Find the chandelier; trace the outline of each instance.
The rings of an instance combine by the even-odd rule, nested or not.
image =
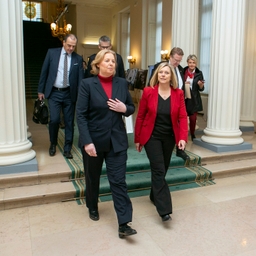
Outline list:
[[[66,24],[65,14],[68,10],[69,5],[70,3],[64,6],[63,1],[64,0],[58,0],[57,8],[56,13],[57,11],[57,15],[53,23],[50,24],[52,35],[53,37],[57,37],[62,41],[66,34],[68,34],[71,32],[72,26],[71,24]]]

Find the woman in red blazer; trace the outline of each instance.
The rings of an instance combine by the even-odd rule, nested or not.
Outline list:
[[[178,88],[175,72],[173,68],[166,62],[159,65],[150,82],[150,87],[144,88],[143,94],[140,103],[135,125],[135,142],[137,151],[140,152],[144,146],[149,159],[152,173],[151,178],[152,182],[150,195],[150,199],[155,205],[157,210],[163,221],[171,219],[170,215],[172,212],[172,203],[169,188],[165,178],[170,163],[171,155],[176,143],[180,149],[184,150],[186,145],[188,133],[188,126],[186,109],[185,107],[183,91]]]

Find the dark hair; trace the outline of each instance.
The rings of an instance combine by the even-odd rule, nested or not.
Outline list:
[[[111,45],[111,40],[108,36],[104,35],[100,37],[99,40],[99,45],[100,43],[101,42],[109,42]]]
[[[69,34],[65,35],[65,36],[63,40],[63,41],[67,42],[66,41],[69,37],[73,40],[79,41],[78,40],[78,38],[73,34]]]
[[[173,47],[170,53],[170,56],[174,56],[176,54],[182,56],[184,55],[184,53],[182,49],[178,47],[174,47],[174,49]]]

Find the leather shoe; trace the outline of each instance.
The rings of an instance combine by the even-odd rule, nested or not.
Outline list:
[[[118,235],[119,233],[119,238],[124,238],[124,237],[132,235],[137,234],[137,231],[126,224],[121,225],[119,226]]]
[[[49,154],[50,156],[54,156],[56,152],[56,145],[55,144],[51,144],[49,150]]]
[[[190,157],[184,152],[186,151],[177,148],[176,151],[176,156],[180,157],[185,161],[190,160]]]
[[[171,220],[171,218],[169,214],[165,214],[167,215],[161,215],[162,221],[164,222],[170,220]]]
[[[97,221],[99,220],[99,215],[98,210],[90,210],[89,208],[89,216],[92,220]]]
[[[193,141],[196,137],[194,134],[191,134],[191,140]]]
[[[72,159],[73,157],[73,156],[70,151],[65,151],[63,155],[68,159]]]

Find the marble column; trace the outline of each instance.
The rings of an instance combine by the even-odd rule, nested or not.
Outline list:
[[[241,96],[242,86],[244,40],[245,16],[245,1],[235,0],[213,0],[212,41],[211,41],[210,86],[208,106],[208,115],[207,126],[201,139],[205,142],[220,145],[235,145],[243,143],[242,133],[239,128],[239,124],[241,104]]]
[[[188,1],[186,0],[173,0],[172,19],[172,47],[170,48],[176,47],[180,47],[184,52],[184,57],[181,63],[182,66],[187,66],[186,58],[190,54],[194,54],[198,55],[198,44],[199,10],[199,0]]]
[[[172,15],[173,16],[172,23],[172,47],[170,48],[176,47],[180,47],[184,52],[184,56],[180,66],[184,67],[188,65],[186,60],[188,55],[193,54],[198,55],[198,38],[199,16],[199,0],[188,1],[186,0],[173,0],[173,4]],[[196,125],[196,130],[200,128]]]
[[[256,121],[256,111],[255,113],[256,105],[256,100],[255,102],[256,94],[256,86],[255,88],[256,74],[255,70],[256,64],[256,34],[251,32],[256,30],[256,17],[255,13],[256,7],[256,0],[248,0],[246,7],[246,18],[245,23],[246,21],[245,32],[245,45],[243,65],[242,96],[240,124],[241,129],[246,130],[253,130],[254,126],[253,121]]]
[[[18,0],[9,0],[7,1],[1,1],[0,14],[0,39],[0,85],[0,121],[0,174],[3,166],[15,165],[29,161],[35,158],[36,153],[31,149],[32,145],[27,137],[27,122],[26,117],[25,94],[24,69],[23,40],[22,15],[22,1]]]

